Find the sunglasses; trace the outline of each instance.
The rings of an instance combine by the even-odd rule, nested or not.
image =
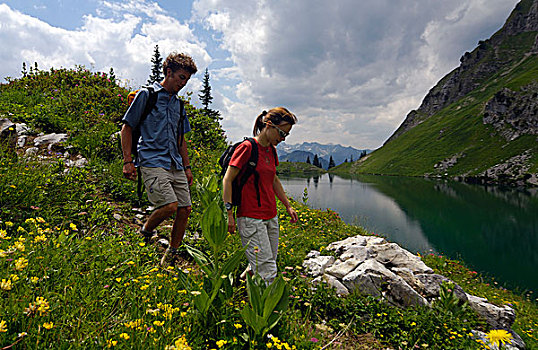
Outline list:
[[[276,129],[277,129],[278,133],[279,133],[280,137],[285,138],[288,136],[289,136],[289,132],[286,132],[274,125],[270,124],[269,124],[266,122],[265,124],[269,125]]]

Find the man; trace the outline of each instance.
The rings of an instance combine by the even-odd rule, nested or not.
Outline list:
[[[165,78],[161,83],[155,82],[152,87],[157,95],[156,105],[142,122],[140,126],[141,137],[138,144],[138,157],[136,166],[140,167],[149,201],[156,207],[140,231],[146,242],[150,241],[156,227],[166,219],[176,214],[172,228],[170,244],[161,261],[162,266],[175,265],[179,258],[178,249],[182,242],[191,210],[191,203],[189,187],[193,180],[184,134],[192,130],[184,109],[177,94],[186,84],[192,75],[197,72],[197,68],[192,58],[185,54],[172,52],[163,63],[163,71]],[[137,174],[134,161],[131,155],[132,131],[139,123],[150,94],[149,90],[144,88],[139,91],[122,120],[124,124],[121,131],[121,136],[124,165],[123,174],[127,178],[135,181]],[[180,118],[183,114],[183,126],[180,125]]]

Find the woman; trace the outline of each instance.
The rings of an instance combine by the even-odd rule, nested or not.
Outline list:
[[[246,255],[251,269],[260,274],[268,285],[277,277],[277,268],[276,261],[278,248],[279,230],[275,195],[284,205],[293,223],[298,220],[297,214],[290,204],[279,179],[276,174],[276,168],[278,161],[274,147],[288,136],[292,127],[297,121],[296,117],[285,108],[278,107],[261,113],[257,118],[254,127],[253,133],[258,149],[258,159],[256,170],[259,174],[258,186],[259,190],[259,196],[254,182],[255,176],[250,176],[242,189],[241,202],[237,209],[237,225],[243,246],[247,246]],[[236,230],[232,204],[232,183],[236,177],[240,176],[251,154],[252,146],[251,142],[245,141],[237,147],[231,159],[223,180],[223,197],[228,215],[228,232],[232,233]]]

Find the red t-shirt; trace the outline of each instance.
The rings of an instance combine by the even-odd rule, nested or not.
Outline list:
[[[256,140],[258,147],[258,162],[255,170],[259,173],[259,183],[260,201],[261,205],[259,208],[256,193],[256,189],[254,183],[254,174],[249,177],[242,190],[241,204],[238,208],[237,213],[238,217],[247,217],[265,220],[271,219],[277,215],[275,194],[273,188],[273,184],[276,173],[276,165],[278,165],[278,159],[275,159],[275,152],[271,149],[273,146],[262,147]],[[242,169],[248,161],[250,157],[252,146],[249,141],[245,141],[237,147],[230,161],[229,165]],[[238,176],[242,175],[241,171]]]

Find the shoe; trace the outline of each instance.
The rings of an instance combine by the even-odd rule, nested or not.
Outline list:
[[[175,267],[179,262],[183,260],[179,254],[177,249],[175,248],[169,247],[165,252],[161,260],[160,265],[165,268],[170,266]]]
[[[139,234],[143,237],[144,243],[148,244],[152,243],[152,238],[157,237],[159,237],[152,231],[147,231],[143,229],[140,229]]]

